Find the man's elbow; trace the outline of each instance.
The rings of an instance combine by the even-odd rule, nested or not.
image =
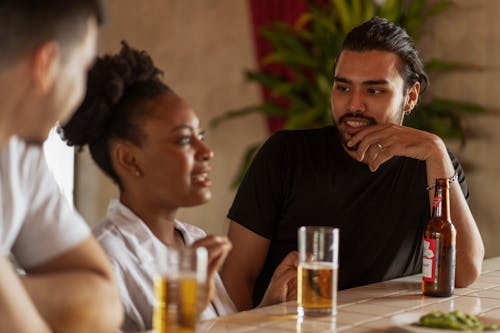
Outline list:
[[[112,278],[111,280],[107,280],[100,285],[98,289],[99,294],[96,308],[91,309],[88,320],[96,325],[88,332],[114,332],[118,331],[122,323],[124,315],[123,307],[121,301],[119,290],[114,280]]]
[[[482,268],[482,264],[484,256],[484,249],[477,255],[476,259],[471,259],[471,262],[468,264],[463,264],[459,267],[458,265],[455,277],[455,286],[458,288],[464,288],[475,282],[479,277],[481,273]]]
[[[472,268],[468,271],[459,275],[457,274],[455,278],[455,286],[458,288],[464,288],[468,286],[476,281],[480,275],[481,270],[481,266],[480,264],[478,268]]]
[[[78,309],[75,308],[67,309],[68,313],[64,316],[65,320],[59,327],[66,327],[62,331],[88,333],[105,333],[118,331],[123,320],[123,309],[118,288],[114,280],[99,277],[97,282],[95,279],[92,284],[93,292],[93,296],[87,299],[86,301],[79,304]]]

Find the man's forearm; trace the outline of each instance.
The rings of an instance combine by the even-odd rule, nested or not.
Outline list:
[[[457,287],[464,287],[475,281],[479,275],[481,270],[481,266],[484,256],[484,246],[479,231],[458,182],[453,182],[450,187],[450,217],[457,231],[456,250],[456,266],[455,283]],[[450,178],[455,171],[444,144],[436,150],[437,152],[431,160],[426,161],[428,182],[432,184],[436,178]],[[432,207],[433,193],[429,193],[430,206]]]
[[[464,287],[475,281],[478,277],[481,271],[481,267],[484,256],[484,246],[479,231],[458,183],[453,183],[450,189],[450,212],[452,221],[457,231],[456,250],[456,267],[455,282],[457,287]]]
[[[118,327],[121,320],[121,310],[117,308],[117,291],[113,284],[105,278],[94,273],[82,271],[77,272],[62,272],[43,274],[33,274],[23,279],[24,285],[39,312],[56,332],[112,332]]]
[[[31,301],[19,278],[13,270],[11,265],[5,256],[0,255],[0,314],[1,332],[38,332],[42,333],[47,332],[51,332],[48,325],[44,321]]]
[[[27,275],[23,280],[24,285],[33,302],[40,313],[53,330],[57,332],[90,332],[94,333],[103,332],[115,332],[121,324],[123,313],[119,293],[112,270],[102,250],[90,235],[85,241],[56,257],[36,267],[30,268]]]

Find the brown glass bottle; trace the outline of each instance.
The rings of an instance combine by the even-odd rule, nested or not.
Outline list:
[[[429,296],[445,297],[453,295],[454,291],[455,277],[456,245],[456,231],[451,221],[450,214],[449,189],[449,183],[448,179],[442,178],[437,178],[435,186],[435,193],[433,201],[433,215],[428,224],[424,233],[423,248],[423,267],[422,290],[423,294]]]

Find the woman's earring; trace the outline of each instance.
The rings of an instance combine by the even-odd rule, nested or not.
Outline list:
[[[136,176],[140,176],[141,174],[138,168],[136,168],[135,173]]]

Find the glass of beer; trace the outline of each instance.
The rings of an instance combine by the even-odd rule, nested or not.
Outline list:
[[[202,247],[190,248],[182,249],[179,253],[178,293],[177,297],[178,325],[185,328],[195,329],[202,311],[205,303],[206,293],[207,267],[208,263],[208,254],[206,248]]]
[[[318,226],[303,226],[298,229],[299,262],[298,269],[298,311],[299,315],[313,316],[330,315],[336,315],[337,295],[338,260],[339,232],[337,228]]]
[[[155,300],[153,312],[153,333],[164,333],[173,331],[177,326],[177,307],[178,277],[179,253],[175,249],[165,249],[165,251],[161,251],[158,255],[153,283],[154,285]]]

